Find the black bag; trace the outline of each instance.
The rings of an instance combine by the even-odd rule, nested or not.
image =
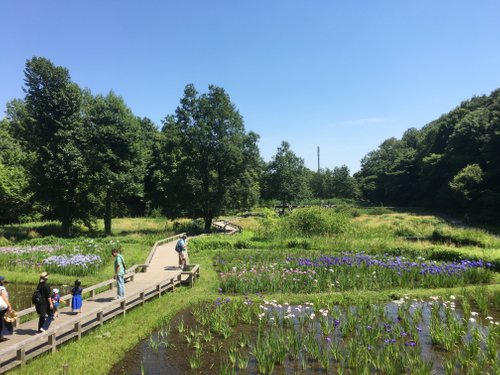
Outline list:
[[[33,292],[32,301],[32,305],[33,303],[36,307],[37,306],[41,305],[42,301],[42,297],[41,293],[39,289],[36,289],[34,293]]]

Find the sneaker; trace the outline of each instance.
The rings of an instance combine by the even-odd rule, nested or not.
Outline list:
[[[46,331],[45,329],[41,328],[38,330],[38,333],[42,333]]]

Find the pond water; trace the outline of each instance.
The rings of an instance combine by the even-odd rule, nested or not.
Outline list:
[[[5,286],[9,294],[9,300],[15,311],[21,311],[28,308],[33,306],[31,300],[33,294],[38,284],[27,284],[9,283]],[[60,291],[60,295],[63,296],[70,293],[72,286],[66,285],[50,285],[51,288],[58,288]]]
[[[164,327],[143,341],[127,354],[125,359],[114,366],[110,375],[135,374],[214,374],[229,373],[260,374],[256,355],[257,325],[239,324],[234,327],[232,335],[224,339],[216,334],[210,342],[202,339],[201,364],[198,368],[192,368],[192,362],[196,352],[192,344],[186,342],[191,331],[197,324],[193,309],[179,313],[172,321],[171,327]],[[445,374],[444,361],[459,363],[453,356],[458,355],[459,351],[447,351],[433,342],[430,329],[432,317],[433,302],[418,302],[412,304],[412,314],[419,309],[422,317],[414,322],[413,334],[419,337],[410,337],[410,328],[403,330],[398,326],[401,312],[398,303],[390,303],[380,307],[381,313],[379,323],[382,327],[391,326],[388,330],[393,330],[396,343],[392,346],[403,352],[418,350],[414,356],[423,360],[433,374]],[[326,321],[336,328],[326,337],[322,332],[321,322],[311,323],[308,318],[312,315],[320,316],[321,312],[314,311],[312,307],[282,306],[267,306],[262,315],[266,318],[280,320],[287,314],[293,316],[291,325],[286,328],[295,333],[302,329],[300,324],[306,324],[322,353],[328,352],[335,342],[344,354],[344,363],[353,349],[350,345],[361,330],[372,329],[373,322],[363,324],[359,319],[354,323],[356,332],[344,336],[340,329],[343,324],[347,324],[347,315],[356,314],[367,307],[350,307],[347,312],[340,309],[330,313],[340,320],[329,316]],[[327,359],[329,371],[325,369],[325,362],[318,359],[313,359],[305,349],[306,344],[299,342],[301,348],[296,355],[287,354],[283,362],[275,364],[272,373],[283,374],[324,374],[337,369],[342,361]],[[462,341],[467,344],[472,340],[473,332],[476,328],[483,338],[487,337],[490,329],[498,329],[493,322],[500,322],[500,310],[490,305],[487,318],[471,315],[477,318],[464,319],[462,310],[457,306],[452,309],[458,320],[463,322],[466,332]],[[241,370],[236,370],[235,366],[227,367],[228,355],[235,348],[244,353],[246,366]],[[378,348],[368,348],[373,352],[384,352],[393,344],[387,343],[387,329],[383,329],[377,340]],[[181,333],[177,332],[179,321],[187,328]],[[299,340],[311,340],[302,330]],[[440,319],[446,320],[446,309],[439,312]],[[478,306],[471,305],[471,311],[477,311]],[[463,373],[458,366],[455,373]],[[484,349],[486,344],[482,342],[480,346]],[[497,350],[497,363],[500,362]],[[371,373],[384,373],[372,370]],[[350,373],[357,373],[352,368]],[[268,341],[274,339],[269,335]],[[392,324],[382,324],[388,321]],[[328,344],[324,343],[327,337]],[[264,329],[263,336],[267,334]]]

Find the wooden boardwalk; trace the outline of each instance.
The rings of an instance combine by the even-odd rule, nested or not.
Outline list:
[[[144,265],[136,265],[126,271],[125,298],[116,300],[116,282],[112,279],[85,289],[84,290],[83,313],[73,314],[69,306],[60,309],[58,318],[54,320],[46,332],[37,334],[38,315],[25,323],[17,324],[13,335],[7,336],[8,340],[0,344],[0,373],[25,364],[27,360],[49,351],[55,352],[59,345],[71,339],[79,339],[82,333],[102,324],[106,321],[118,315],[126,314],[127,310],[142,304],[149,299],[159,297],[167,291],[171,291],[177,286],[183,283],[193,284],[199,275],[199,265],[190,265],[189,270],[185,272],[181,272],[178,267],[178,256],[175,250],[175,244],[179,236],[175,236],[158,242],[154,245]],[[18,313],[20,317],[35,312],[33,307]],[[61,297],[65,300],[70,300],[71,295]]]

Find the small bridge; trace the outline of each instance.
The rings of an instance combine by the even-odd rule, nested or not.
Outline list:
[[[82,333],[101,325],[106,321],[116,316],[123,315],[131,308],[142,305],[149,299],[156,298],[169,291],[173,291],[178,284],[185,283],[192,286],[200,275],[199,265],[190,265],[188,271],[180,271],[178,267],[178,256],[175,250],[176,240],[182,235],[177,235],[155,243],[145,263],[128,269],[126,274],[125,295],[123,299],[115,300],[116,292],[116,281],[112,279],[84,289],[83,313],[72,314],[70,307],[71,294],[62,297],[68,307],[59,308],[59,317],[52,321],[50,328],[46,332],[37,334],[38,317],[16,325],[13,335],[8,336],[8,340],[0,344],[0,374],[15,367],[24,365],[26,361],[46,352],[55,352],[58,346],[72,339],[80,339]],[[18,313],[19,318],[32,314],[36,314],[35,308],[31,307]]]

